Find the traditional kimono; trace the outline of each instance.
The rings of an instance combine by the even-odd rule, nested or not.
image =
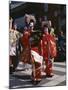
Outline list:
[[[30,59],[31,55],[30,50],[30,44],[29,40],[30,36],[30,32],[28,31],[24,31],[23,37],[21,39],[21,44],[23,47],[23,49],[20,56],[21,61],[25,63],[30,63],[31,62]]]
[[[41,81],[42,77],[41,75],[42,65],[43,58],[40,54],[39,52],[39,48],[36,46],[32,47],[31,48],[31,54],[32,66],[32,80],[35,81]]]
[[[56,56],[56,45],[53,38],[50,34],[43,34],[43,36],[41,42],[41,54],[43,57],[45,62],[45,66],[46,66],[45,70],[44,70],[47,76],[51,76],[53,72],[52,63],[51,57],[52,58]]]
[[[57,50],[55,37],[52,35],[50,35],[51,39],[50,40],[50,54],[52,58],[53,56],[53,58],[57,56]]]

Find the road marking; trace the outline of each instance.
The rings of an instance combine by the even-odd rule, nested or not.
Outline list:
[[[28,70],[15,72],[14,71],[14,75],[31,75],[32,71],[33,70],[29,69]],[[61,67],[56,67],[54,64],[53,70],[55,71],[66,72],[66,68],[64,68],[60,66]]]
[[[24,86],[22,85],[12,86],[12,89],[20,88],[29,87],[34,86],[31,84],[32,85],[28,84],[29,85],[24,84]]]
[[[66,68],[58,67],[54,66],[53,69],[53,70],[62,72],[66,72]]]
[[[29,80],[27,79],[28,80],[19,79],[20,81],[29,82],[32,80],[30,78]]]
[[[53,75],[55,76],[49,78],[49,77],[45,79],[50,80],[54,80],[60,76],[55,74]]]
[[[66,81],[66,75],[61,76],[61,74],[60,76],[58,72],[57,74],[53,74],[55,75],[51,78],[44,78],[43,80],[46,81],[44,80],[49,80],[49,81],[42,84],[42,81],[37,85],[39,86],[54,86],[58,85],[58,87],[60,83],[64,81]],[[54,62],[54,65],[53,69],[55,72],[58,71],[61,73],[61,72],[65,73],[66,72],[66,68],[65,67],[61,67],[61,66],[65,66],[65,61],[64,63],[60,62],[62,63],[56,62]],[[31,83],[29,82],[32,80],[30,79],[26,80],[18,79],[21,81],[25,84],[21,85],[18,85],[20,84],[13,86],[10,87],[14,89],[15,88],[19,88],[30,87],[35,86]],[[16,75],[17,73],[19,76],[22,75],[31,75],[32,70],[30,69],[31,70],[17,72],[13,73]],[[27,81],[28,82],[30,83],[28,84]],[[55,65],[60,65],[58,66]],[[25,83],[23,82],[26,82],[27,83]],[[11,81],[12,81],[12,80],[11,79]]]
[[[40,85],[41,86],[57,86],[55,85],[59,84],[65,80],[66,80],[66,76],[65,75],[60,77],[59,77],[47,83]]]
[[[66,63],[67,62],[54,62],[54,65],[64,65],[65,67]]]

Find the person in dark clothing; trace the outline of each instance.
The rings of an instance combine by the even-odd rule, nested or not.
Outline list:
[[[60,31],[59,35],[58,36],[58,48],[60,59],[61,57],[64,58],[65,60],[66,48],[65,49],[66,45],[65,41],[66,43],[65,38],[63,31]],[[62,57],[62,56],[63,56],[64,57]]]

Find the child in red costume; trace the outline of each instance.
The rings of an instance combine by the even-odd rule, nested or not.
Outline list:
[[[52,61],[51,58],[55,56],[54,53],[54,45],[51,45],[55,42],[54,41],[53,37],[49,34],[48,30],[48,26],[46,25],[45,24],[43,31],[44,32],[42,37],[41,44],[41,53],[44,59],[46,67],[44,71],[45,71],[46,75],[47,76],[52,77],[53,75]]]

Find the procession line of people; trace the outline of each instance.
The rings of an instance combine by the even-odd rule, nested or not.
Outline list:
[[[52,77],[54,75],[53,70],[53,61],[55,56],[56,58],[57,52],[55,38],[52,34],[53,33],[49,33],[48,29],[48,25],[46,24],[43,25],[42,33],[42,37],[41,35],[39,42],[38,40],[38,43],[35,43],[35,42],[31,35],[35,32],[34,30],[34,26],[36,22],[35,18],[33,17],[35,19],[32,19],[32,16],[30,20],[29,17],[31,15],[26,15],[25,20],[26,25],[25,25],[23,34],[21,35],[15,28],[13,31],[12,27],[11,27],[10,28],[9,36],[10,38],[9,37],[10,41],[10,45],[9,43],[10,47],[10,65],[11,67],[13,63],[13,66],[14,70],[16,68],[17,64],[16,67],[14,64],[16,64],[16,62],[15,62],[18,58],[15,58],[18,56],[17,53],[18,50],[16,49],[18,44],[18,40],[20,40],[20,43],[22,47],[22,50],[19,56],[19,59],[21,61],[26,65],[28,63],[32,65],[32,73],[31,77],[32,81],[37,83],[38,82],[42,80],[42,73],[41,73],[42,71],[45,72],[47,77]],[[43,61],[45,64],[46,68],[45,68],[42,70]],[[10,23],[10,27],[11,25]],[[14,63],[13,62],[14,60]]]

